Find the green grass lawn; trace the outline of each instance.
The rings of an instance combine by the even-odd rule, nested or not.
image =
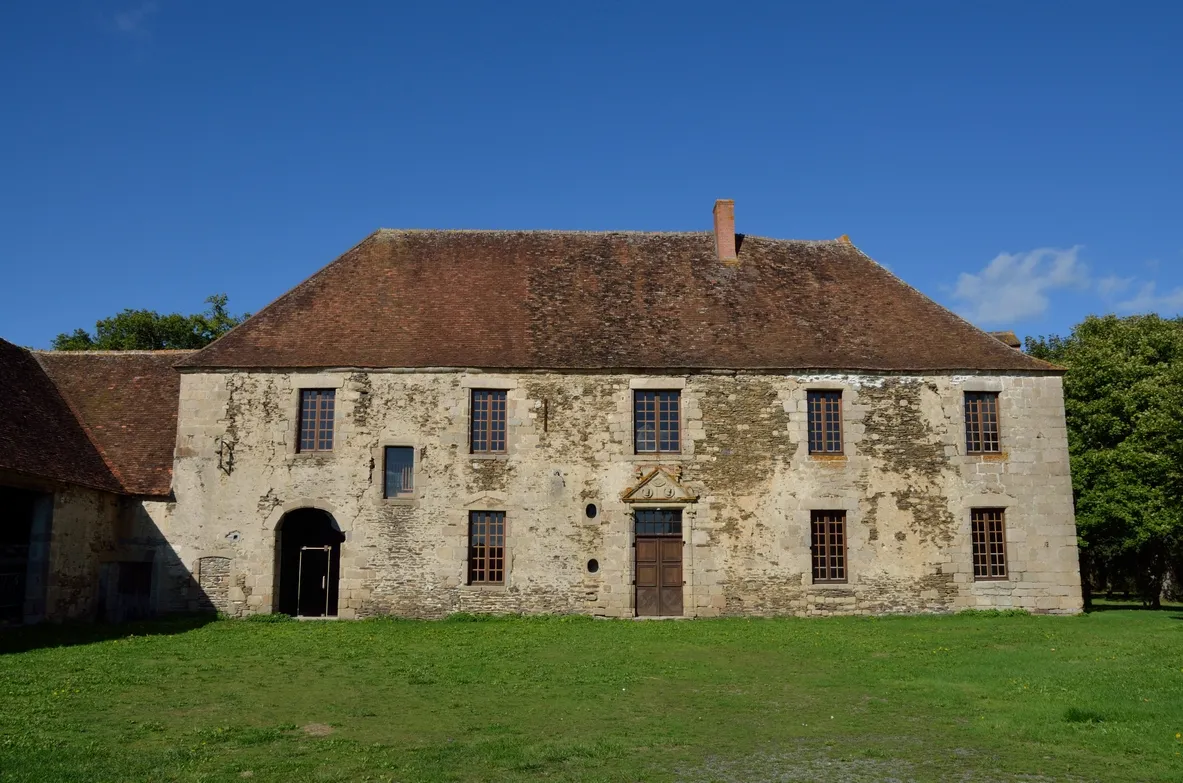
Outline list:
[[[980,616],[635,622],[552,617],[532,619],[332,622],[170,621],[118,627],[35,628],[0,634],[0,781],[213,781],[515,781],[519,780],[688,781],[1182,781],[1183,773],[1183,609],[1140,611],[1110,609],[1079,617]]]

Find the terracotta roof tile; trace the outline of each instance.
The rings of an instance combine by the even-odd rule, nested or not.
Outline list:
[[[67,403],[31,352],[5,341],[0,340],[0,430],[0,468],[58,482],[71,483],[114,492],[120,491],[121,485],[90,440]]]
[[[228,334],[177,364],[183,368],[459,367],[577,369],[817,369],[881,371],[1057,371],[1053,366],[1014,351],[903,283],[847,241],[792,241],[740,236],[739,266],[725,266],[716,259],[712,233],[592,233],[537,231],[404,231],[380,230]]]
[[[179,375],[172,365],[191,351],[96,351],[92,352],[35,352],[36,358],[77,413],[93,441],[120,480],[127,494],[164,496],[170,493],[179,400]]]

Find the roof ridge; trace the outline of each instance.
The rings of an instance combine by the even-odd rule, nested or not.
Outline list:
[[[142,355],[162,355],[185,354],[193,353],[201,349],[196,348],[192,349],[125,349],[62,350],[48,349],[29,349],[31,353],[39,355],[64,356],[81,355],[110,357],[115,356]]]
[[[492,234],[531,234],[540,235],[545,234],[569,236],[618,236],[672,237],[713,236],[713,231],[663,231],[617,230],[551,229],[467,229],[395,228],[381,227],[373,232],[370,236],[390,234]],[[814,245],[835,244],[842,244],[842,239],[810,239],[769,237],[761,235],[736,232],[747,240],[755,239],[766,241]]]

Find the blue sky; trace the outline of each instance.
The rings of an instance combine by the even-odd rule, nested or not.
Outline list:
[[[193,313],[210,293],[228,292],[232,310],[257,310],[379,227],[708,230],[714,198],[735,198],[738,231],[775,237],[832,238],[843,234],[910,283],[986,328],[1015,328],[1020,334],[1063,333],[1088,312],[1183,312],[1183,3],[692,3],[388,3],[65,0],[0,6],[0,97],[6,110],[0,128],[0,337],[34,347],[127,306]]]

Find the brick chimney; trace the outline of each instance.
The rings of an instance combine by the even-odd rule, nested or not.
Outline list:
[[[720,199],[715,202],[714,211],[714,232],[717,257],[723,264],[738,264],[735,232],[734,201],[730,199]]]

